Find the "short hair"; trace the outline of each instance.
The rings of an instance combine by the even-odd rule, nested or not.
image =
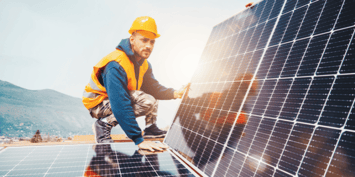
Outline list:
[[[132,32],[131,36],[135,36],[137,33],[137,31],[133,31],[135,32]]]

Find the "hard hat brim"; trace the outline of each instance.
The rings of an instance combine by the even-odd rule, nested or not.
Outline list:
[[[155,33],[151,31],[147,31],[148,32],[150,32],[154,34],[155,36],[155,38],[159,38],[160,36],[160,34]],[[132,35],[135,31],[139,31],[134,29],[130,29],[128,32]],[[138,30],[140,31],[145,31],[147,30]]]

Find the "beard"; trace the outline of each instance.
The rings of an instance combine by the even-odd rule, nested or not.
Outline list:
[[[139,52],[135,51],[134,50],[134,54],[136,58],[137,59],[146,59],[150,56],[151,52],[150,50],[143,50]]]

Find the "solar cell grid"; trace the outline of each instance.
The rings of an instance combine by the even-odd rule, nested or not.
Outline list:
[[[341,11],[340,15],[339,13],[339,18],[337,19],[337,23],[335,27],[335,29],[339,29],[355,25],[355,16],[353,15],[353,11],[352,11],[355,6],[355,2],[350,0],[345,0],[347,1],[342,0],[343,4]]]
[[[350,28],[350,29],[335,31],[331,36],[326,49],[318,67],[317,71],[317,75],[328,74],[336,74],[338,71],[341,63],[348,49],[348,47],[354,33],[354,28]]]
[[[355,150],[347,147],[354,147],[355,145],[354,140],[355,136],[354,132],[345,132],[341,135],[340,139],[336,152],[332,154],[334,155],[332,161],[330,165],[328,165],[328,168],[327,175],[332,176],[350,176],[354,175],[355,171],[354,169],[355,159]],[[346,167],[348,168],[343,168]]]
[[[309,38],[301,40],[299,40],[293,43],[292,49],[291,49],[282,69],[282,71],[280,77],[294,77],[298,70],[299,66],[300,63],[304,55],[304,54],[309,42]]]
[[[278,23],[276,28],[272,37],[269,45],[272,46],[280,43],[284,34],[286,28],[287,28],[289,21],[290,20],[292,16],[292,12],[289,12],[282,15],[281,16]]]
[[[299,167],[298,171],[301,176],[323,175],[327,166],[327,164],[330,160],[330,158],[334,149],[338,138],[340,134],[340,131],[326,128],[323,128],[319,127],[321,128],[316,128],[313,134],[312,135],[312,139],[306,149],[306,151],[301,162],[300,169]]]
[[[280,113],[279,118],[290,120],[295,120],[299,112],[301,105],[304,104],[305,96],[311,84],[312,80],[312,78],[295,78],[293,82],[291,87],[288,93],[286,101],[285,101]]]
[[[306,13],[308,9],[308,6],[304,6],[297,9],[292,12],[292,16],[285,31],[282,41],[282,43],[283,43],[294,40],[297,35],[299,29],[304,19]]]
[[[354,52],[355,16],[352,11],[355,1],[351,0],[264,0],[217,25],[212,32],[204,51],[197,70],[191,81],[190,90],[186,93],[165,141],[170,146],[205,175],[210,176],[321,176],[325,175],[354,176],[354,134],[355,126],[354,107],[355,93]],[[177,138],[180,143],[173,142]],[[218,46],[223,46],[221,50]]]
[[[264,28],[260,38],[257,45],[256,49],[263,49],[265,46],[268,40],[268,37],[270,34],[276,21],[276,19],[271,19],[273,20],[269,20],[266,24]]]
[[[342,65],[340,71],[338,72],[343,73],[351,73],[355,72],[355,44],[354,35],[353,35],[351,40],[351,44],[348,47],[347,54],[346,52],[345,57],[343,61],[342,60]]]
[[[297,72],[297,76],[312,76],[316,70],[321,57],[322,57],[323,53],[324,50],[328,42],[329,36],[330,38],[330,33],[326,34],[320,35],[314,37],[311,39],[307,49]]]
[[[297,1],[298,0],[294,1],[287,0],[287,1],[282,12],[282,13],[286,13],[290,11],[294,10],[295,7],[297,3]]]
[[[322,12],[323,8],[325,4],[325,0],[320,0],[318,1],[310,4],[310,5],[303,21],[297,36],[297,40],[298,39],[311,36],[317,24],[319,17]]]
[[[117,144],[83,145],[51,146],[14,147],[9,147],[0,153],[0,176],[58,176],[194,176],[189,170],[167,151],[162,153],[147,155],[141,154],[133,143],[121,143]]]
[[[343,3],[345,1],[327,1],[322,12],[319,20],[314,33],[317,34],[318,34],[331,31],[335,24]]]
[[[278,48],[278,49],[276,54],[271,64],[267,74],[267,78],[278,78],[283,68],[283,66],[291,49],[292,45],[292,43],[287,43],[282,45]]]

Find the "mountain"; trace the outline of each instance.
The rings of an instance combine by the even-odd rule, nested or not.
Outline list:
[[[84,135],[93,134],[91,126],[96,119],[91,118],[87,109],[83,105],[81,99],[70,96],[64,94],[50,89],[40,90],[30,90],[16,86],[8,82],[0,80],[0,136],[3,135],[13,137],[32,137],[38,129],[43,134],[57,135],[62,137],[66,137],[74,135]],[[120,134],[124,132],[120,128],[116,128],[114,134]]]

